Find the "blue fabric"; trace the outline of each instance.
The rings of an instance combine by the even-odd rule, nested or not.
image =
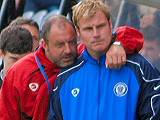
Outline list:
[[[97,61],[92,58],[86,51],[84,54],[84,58],[87,60],[86,64],[81,67],[81,69],[70,76],[63,85],[60,92],[60,96],[62,111],[63,116],[64,120],[135,120],[136,110],[136,103],[139,89],[139,85],[137,81],[137,79],[132,70],[128,67],[123,67],[122,69],[114,70],[109,69],[105,67],[105,56],[101,57],[100,61]],[[127,93],[123,96],[118,96],[115,94],[116,84],[122,84],[127,84],[125,85],[129,88],[128,89]],[[72,91],[72,90],[77,89],[75,88],[79,89],[79,93],[76,97],[73,96]]]
[[[106,58],[104,54],[98,61],[94,59],[85,51],[78,61],[68,68],[62,70],[57,79],[51,96],[50,103],[50,110],[48,120],[144,120],[153,118],[154,119],[159,119],[159,115],[160,111],[156,108],[160,105],[159,95],[160,89],[160,73],[147,61],[139,54],[130,55],[127,61],[127,64],[119,69],[110,69],[105,67],[105,60]]]
[[[40,71],[47,83],[48,89],[50,93],[52,90],[51,84],[49,80],[48,76],[44,69],[44,68],[41,63],[38,57],[39,56],[34,55],[35,57],[36,62],[40,70]]]

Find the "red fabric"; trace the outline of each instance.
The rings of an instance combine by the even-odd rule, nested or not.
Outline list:
[[[142,49],[144,41],[144,36],[143,38],[142,32],[141,34],[138,30],[128,26],[121,26],[123,27],[119,27],[116,29],[117,39],[115,40],[120,41],[121,41],[122,44],[125,49],[126,53],[126,54],[130,54],[138,52]]]
[[[80,43],[77,48],[78,50],[78,55],[81,55],[85,49],[86,48],[84,44],[82,43]]]
[[[8,72],[7,76],[5,77],[3,85],[0,94],[0,120],[13,120],[11,119],[20,120],[26,120],[28,115],[28,117],[33,117],[33,120],[45,120],[47,119],[48,111],[48,105],[49,97],[48,88],[46,83],[35,61],[34,55],[33,53],[23,58],[15,64],[12,67]],[[43,48],[41,48],[37,50],[36,54],[40,59],[41,63],[45,66],[45,70],[47,74],[52,85],[53,85],[54,82],[58,73],[59,73],[59,69],[56,65],[52,63],[45,57]],[[37,90],[35,91],[31,90],[29,86],[31,83],[35,83],[39,86]],[[26,115],[22,114],[25,113]]]
[[[138,30],[128,26],[121,26],[123,27],[118,27],[116,30],[117,37],[116,41],[120,41],[122,44],[126,52],[126,54],[130,54],[139,52],[142,49],[144,41],[144,36],[143,38],[142,32],[141,34]],[[78,53],[80,54],[84,51],[85,47],[85,45],[81,43],[78,46]]]

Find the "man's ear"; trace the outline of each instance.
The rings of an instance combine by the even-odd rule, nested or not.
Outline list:
[[[48,45],[44,39],[41,39],[41,44],[44,49],[45,49],[49,46]]]

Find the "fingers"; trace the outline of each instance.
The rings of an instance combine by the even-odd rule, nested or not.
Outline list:
[[[107,67],[112,68],[119,68],[123,66],[125,63],[126,65],[126,54],[123,54],[119,55],[121,54],[115,55],[116,54],[112,55],[108,55],[106,61]]]
[[[120,57],[116,56],[111,56],[109,59],[108,63],[108,67],[111,68],[120,68],[122,64],[122,59]]]
[[[106,60],[107,65],[106,66],[110,68],[113,68],[114,64],[113,66],[113,61],[111,56],[108,56]]]
[[[125,63],[126,65],[126,54],[123,54],[121,58],[123,66]]]
[[[108,52],[106,54],[106,61],[107,67],[112,68],[119,68],[126,63],[126,54],[124,48],[120,46],[112,46]]]

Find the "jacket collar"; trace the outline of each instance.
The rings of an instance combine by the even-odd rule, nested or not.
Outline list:
[[[54,72],[59,72],[60,70],[60,68],[54,63],[53,63],[46,57],[44,48],[42,46],[40,47],[39,47],[35,53],[35,55],[39,58],[42,65],[47,68],[52,69],[53,69]]]
[[[91,56],[87,50],[86,49],[83,53],[83,58],[87,61],[93,64],[96,64],[105,65],[106,55],[105,54],[100,57],[99,60],[97,60]]]

